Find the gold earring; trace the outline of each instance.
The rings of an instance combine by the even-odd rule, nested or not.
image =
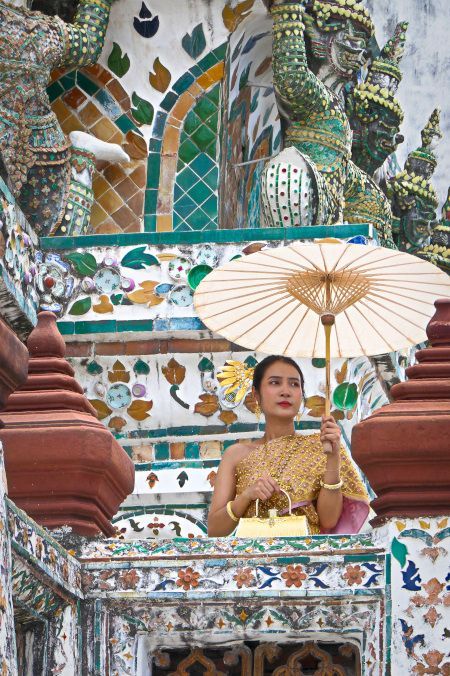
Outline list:
[[[296,415],[295,419],[298,424],[301,420],[302,415],[300,409]]]
[[[261,409],[259,404],[260,403],[256,401],[255,408],[255,415],[258,423],[259,423],[261,416]]]

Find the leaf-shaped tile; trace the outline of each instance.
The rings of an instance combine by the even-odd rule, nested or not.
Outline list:
[[[192,33],[186,33],[182,39],[182,47],[193,59],[197,59],[199,55],[203,52],[206,46],[206,41],[203,29],[202,22],[193,29]]]
[[[119,78],[123,77],[128,71],[130,67],[130,60],[127,54],[123,54],[120,46],[115,42],[113,42],[113,48],[108,58],[107,64],[109,69]]]
[[[158,282],[149,280],[146,280],[140,283],[141,288],[137,290],[127,294],[129,300],[136,304],[147,304],[149,307],[153,305],[157,305],[164,302],[164,298],[155,295],[154,292],[155,287],[158,285]]]
[[[243,33],[243,34],[239,40],[233,51],[231,58],[231,63],[233,63],[239,55],[242,47],[243,42],[245,38],[245,33]]]
[[[179,385],[184,381],[186,373],[186,368],[177,362],[175,358],[171,358],[167,365],[164,367],[162,367],[162,372],[164,376],[169,383],[173,385]]]
[[[139,17],[134,17],[133,24],[134,28],[138,34],[147,39],[153,37],[157,32],[159,28],[159,16],[152,17],[152,13],[143,1],[141,7],[139,14]]]
[[[254,3],[254,0],[244,0],[236,5],[234,8],[227,4],[222,11],[222,18],[225,26],[231,33],[235,30],[239,24],[250,12]]]
[[[250,62],[242,72],[239,79],[239,90],[241,91],[247,84],[251,67],[252,66],[252,62]]]
[[[87,372],[91,375],[97,375],[102,373],[103,372],[103,368],[99,363],[94,360],[94,361],[89,362],[86,366],[86,368]]]
[[[219,404],[217,395],[207,394],[203,394],[199,396],[200,402],[195,403],[194,412],[199,414],[205,417],[209,417],[215,414],[219,409]]]
[[[99,299],[101,301],[97,304],[93,305],[92,309],[97,313],[102,314],[108,313],[112,312],[114,308],[112,303],[111,303],[109,298],[106,294],[102,294]]]
[[[151,124],[153,120],[154,112],[154,108],[150,102],[138,96],[136,92],[133,92],[132,97],[132,102],[134,107],[131,111],[133,118],[140,124]]]
[[[98,419],[101,420],[105,418],[112,413],[112,409],[110,409],[104,401],[98,399],[88,400],[92,406],[93,406],[97,413]]]
[[[133,370],[136,375],[148,375],[150,371],[150,367],[148,363],[139,358],[135,364],[134,363]]]
[[[391,551],[394,557],[399,563],[401,568],[405,566],[408,554],[408,550],[407,546],[403,543],[401,543],[398,539],[394,537],[392,541],[391,547]]]
[[[340,384],[344,382],[347,375],[348,369],[348,360],[346,360],[343,364],[340,370],[336,369],[335,372],[335,378],[337,383]]]
[[[235,422],[238,418],[236,414],[233,411],[229,410],[223,410],[219,416],[219,419],[227,426],[229,426]]]
[[[171,74],[169,70],[161,63],[159,57],[154,60],[153,67],[153,72],[150,72],[149,77],[149,81],[153,88],[161,92],[165,92],[169,86],[171,79]]]
[[[241,55],[244,55],[248,53],[252,50],[259,40],[260,40],[268,35],[268,32],[264,32],[250,37],[246,43],[242,51]]]
[[[126,383],[130,381],[130,374],[123,363],[117,359],[113,365],[112,370],[108,372],[108,379],[111,383],[122,382]]]
[[[199,371],[203,373],[206,372],[211,372],[215,370],[213,362],[208,358],[204,357],[199,361],[198,366]]]
[[[159,260],[154,256],[152,254],[146,253],[146,246],[142,246],[131,250],[125,254],[121,261],[121,266],[137,270],[153,265],[160,265]]]
[[[79,252],[75,251],[65,256],[66,259],[71,262],[76,272],[81,276],[93,276],[97,269],[97,262],[95,258],[91,253],[87,252]]]
[[[272,58],[271,56],[266,56],[257,68],[255,72],[255,77],[259,77],[267,71],[271,64]]]
[[[91,297],[86,297],[76,301],[71,307],[68,312],[68,314],[78,316],[85,314],[90,310],[92,303]]]
[[[148,412],[152,409],[153,405],[153,401],[148,401],[140,399],[132,402],[132,404],[128,407],[127,412],[132,418],[138,421],[143,421],[150,416]]]

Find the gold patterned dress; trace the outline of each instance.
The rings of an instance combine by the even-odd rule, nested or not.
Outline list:
[[[325,471],[326,459],[320,439],[320,434],[284,436],[255,447],[236,467],[236,495],[240,494],[264,474],[270,475],[291,497],[293,514],[306,514],[311,534],[322,533],[316,508],[316,503],[320,489],[320,481]],[[366,519],[369,511],[369,498],[365,487],[347,451],[341,445],[341,466],[340,473],[342,481],[343,507],[341,517],[331,533],[357,533]],[[267,518],[269,509],[276,509],[283,513],[288,512],[287,499],[283,494],[277,494],[268,500],[260,503],[259,515]],[[255,517],[255,501],[246,510],[244,517]]]

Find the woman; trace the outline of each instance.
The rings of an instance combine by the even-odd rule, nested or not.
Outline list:
[[[358,533],[369,512],[367,493],[347,453],[340,443],[340,429],[332,417],[323,417],[320,434],[295,436],[294,420],[299,411],[303,396],[304,384],[303,375],[298,365],[292,359],[282,356],[270,356],[261,361],[255,368],[253,380],[253,393],[266,419],[266,432],[261,440],[236,443],[227,449],[220,463],[208,519],[208,535],[215,537],[229,535],[235,528],[240,518],[255,516],[255,500],[260,499],[259,515],[266,518],[269,509],[276,508],[282,513],[288,512],[286,496],[280,490],[285,489],[292,498],[293,512],[306,515],[311,533],[329,532],[340,533]],[[331,442],[332,452],[325,455],[321,444],[326,441]]]

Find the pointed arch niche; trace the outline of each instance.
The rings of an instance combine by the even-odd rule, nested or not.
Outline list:
[[[218,226],[218,190],[219,174],[221,99],[221,86],[224,70],[224,58],[227,44],[225,43],[205,57],[177,81],[170,92],[161,103],[161,109],[155,119],[149,150],[145,212],[145,230],[161,232],[215,230]]]

